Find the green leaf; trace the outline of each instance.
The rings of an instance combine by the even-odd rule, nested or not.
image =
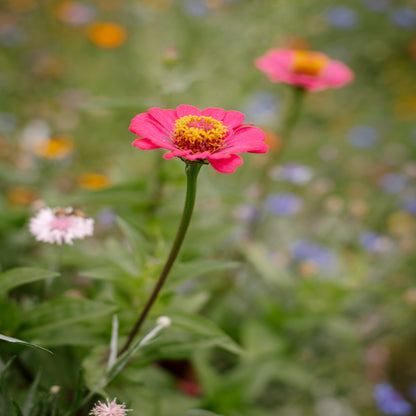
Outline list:
[[[0,340],[1,340],[13,343],[17,343],[25,345],[31,347],[40,349],[48,352],[52,354],[53,353],[49,350],[40,346],[18,339],[6,336],[2,334],[0,334]]]
[[[35,339],[43,339],[45,332],[52,330],[56,328],[61,328],[77,322],[86,321],[90,321],[96,318],[113,313],[116,308],[112,305],[105,304],[81,298],[58,298],[50,301],[46,302],[31,310],[22,318],[22,323],[25,328],[21,333],[24,338]]]
[[[213,322],[202,316],[188,313],[181,311],[168,312],[169,317],[172,321],[172,327],[175,327],[183,329],[189,332],[203,337],[210,341],[210,345],[215,345],[238,355],[244,354],[245,352],[235,341]]]
[[[26,416],[30,416],[32,409],[34,406],[34,400],[36,392],[36,391],[38,387],[40,379],[40,372],[38,372],[35,378],[35,379],[30,387],[29,391],[26,397],[23,407],[23,415]]]
[[[132,249],[134,255],[137,262],[142,268],[145,263],[146,259],[146,254],[148,251],[148,243],[144,237],[140,232],[125,220],[119,217],[117,219],[117,223],[120,228],[128,240]]]
[[[50,279],[60,275],[58,273],[48,270],[41,269],[35,268],[18,268],[12,269],[0,275],[0,295],[7,293],[8,291],[21,285],[41,280]]]
[[[199,261],[190,262],[183,264],[176,264],[171,273],[165,284],[164,290],[172,290],[181,284],[193,278],[206,274],[221,271],[233,269],[239,267],[240,263],[233,261],[220,261],[205,260]]]

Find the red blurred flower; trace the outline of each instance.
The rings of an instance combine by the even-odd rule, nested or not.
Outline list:
[[[265,135],[261,129],[243,123],[245,115],[237,111],[226,111],[220,108],[207,108],[202,111],[195,107],[188,105],[179,105],[176,110],[168,109],[152,108],[148,112],[137,115],[131,122],[130,131],[142,137],[133,141],[133,145],[143,150],[163,148],[171,151],[163,156],[167,159],[178,157],[191,161],[201,160],[209,163],[218,171],[224,173],[231,173],[244,162],[236,153],[265,153],[269,147],[264,143]]]
[[[332,60],[323,53],[302,50],[282,49],[273,49],[268,51],[265,55],[260,57],[255,60],[255,67],[267,74],[271,82],[282,82],[298,86],[311,91],[316,91],[328,88],[339,88],[353,80],[354,76],[353,71],[340,61]]]

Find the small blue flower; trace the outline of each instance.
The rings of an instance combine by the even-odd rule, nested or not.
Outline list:
[[[356,26],[358,21],[357,14],[354,10],[348,7],[342,6],[335,6],[328,9],[325,15],[326,19],[330,25],[340,29],[351,29]]]
[[[362,233],[359,239],[361,245],[367,252],[375,254],[380,254],[388,252],[392,246],[392,241],[387,237],[371,231],[367,231]]]
[[[409,7],[400,7],[393,11],[390,17],[392,22],[397,26],[406,29],[412,29],[416,27],[416,11]]]
[[[292,193],[279,193],[269,195],[266,200],[266,207],[268,211],[276,215],[281,216],[289,216],[298,213],[301,209],[303,205],[302,199],[298,196]]]
[[[306,166],[295,163],[289,163],[282,166],[278,169],[278,173],[276,179],[289,182],[294,184],[301,185],[305,184],[311,180],[313,176],[313,170]]]
[[[203,0],[185,0],[184,3],[184,8],[187,14],[194,16],[202,16],[206,15],[209,11],[209,9],[206,4]]]
[[[334,268],[336,264],[336,260],[335,256],[333,252],[327,248],[317,243],[304,239],[300,239],[292,243],[289,247],[290,252],[295,261],[300,261],[298,262],[307,261],[313,263],[316,267],[322,271],[328,271]]]
[[[408,197],[410,198],[406,198],[403,200],[401,205],[403,209],[404,210],[414,215],[416,215],[416,198],[412,198]]]
[[[411,414],[413,410],[411,404],[405,400],[401,394],[388,382],[378,383],[374,388],[373,393],[378,409],[383,413],[387,415],[398,416],[404,415],[405,416]]]
[[[243,113],[246,115],[247,119],[255,123],[264,125],[271,124],[275,121],[276,117],[280,110],[280,99],[276,95],[269,92],[263,91],[255,91],[249,98],[243,109]]]
[[[386,192],[392,194],[398,193],[405,189],[407,182],[406,177],[401,174],[397,173],[389,173],[384,175],[381,179],[379,184],[382,189]]]
[[[0,113],[0,132],[4,133],[13,131],[16,127],[16,118],[13,114],[4,112],[6,113]]]
[[[369,148],[375,145],[379,140],[380,136],[378,131],[370,126],[360,125],[361,126],[356,126],[351,129],[348,134],[348,140],[351,145],[355,147],[364,149],[365,148]]]
[[[364,4],[366,5],[369,10],[376,12],[382,12],[386,10],[388,8],[390,0],[365,0]]]

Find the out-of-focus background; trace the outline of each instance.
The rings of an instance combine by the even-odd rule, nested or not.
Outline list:
[[[147,152],[131,147],[135,136],[127,130],[132,117],[152,107],[171,108],[183,104],[243,111],[247,120],[265,130],[271,150],[265,155],[243,155],[245,163],[231,175],[220,174],[207,165],[201,171],[194,219],[181,256],[183,270],[195,279],[185,282],[179,270],[172,280],[183,284],[167,291],[154,316],[181,307],[214,322],[245,351],[242,355],[216,341],[213,346],[181,334],[136,365],[109,390],[129,404],[135,415],[318,416],[416,415],[416,278],[415,274],[416,212],[416,6],[412,0],[97,0],[85,1],[3,0],[0,13],[0,262],[2,271],[24,266],[48,268],[57,258],[56,246],[38,244],[28,232],[27,221],[41,206],[77,206],[96,220],[95,236],[62,251],[62,279],[53,282],[53,296],[100,300],[119,310],[123,335],[127,334],[142,299],[134,296],[135,290],[147,293],[174,235],[182,208],[185,180],[181,160],[164,161],[161,150]],[[37,321],[30,318],[32,308],[40,304],[37,287],[28,286],[0,301],[0,332],[55,349],[60,365],[49,358],[35,357],[44,366],[43,390],[49,390],[50,383],[70,388],[76,381],[75,361],[88,370],[95,355],[88,350],[108,342],[110,317],[96,323],[70,320],[56,329],[39,310]],[[306,93],[295,130],[288,141],[280,133],[283,116],[290,99],[291,86],[271,83],[252,63],[270,48],[314,49],[345,63],[356,73],[354,82],[342,88]],[[257,237],[244,244],[248,222],[255,213],[259,179],[266,165],[272,185],[263,203]],[[144,276],[136,271],[131,255],[135,229],[144,234],[151,253],[145,260]],[[32,351],[22,351],[21,360],[33,373],[37,373]],[[146,365],[161,360],[181,359],[158,366]],[[16,393],[27,388],[16,381]]]

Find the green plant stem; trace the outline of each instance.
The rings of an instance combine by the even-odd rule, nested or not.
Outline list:
[[[187,178],[187,184],[186,197],[182,216],[170,253],[158,280],[149,298],[136,323],[132,329],[126,342],[122,349],[119,351],[118,356],[127,351],[142,325],[163,286],[174,263],[177,257],[183,242],[190,222],[194,207],[197,187],[197,177],[203,163],[197,162],[188,162],[187,160],[185,169]]]

